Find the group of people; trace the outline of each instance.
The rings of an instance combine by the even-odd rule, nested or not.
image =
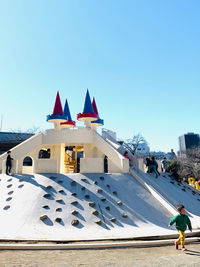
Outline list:
[[[158,178],[160,174],[158,170],[158,164],[154,156],[150,157],[147,157],[145,160],[145,164],[147,169],[147,173],[153,173],[153,171],[156,175],[156,178]],[[167,164],[167,162],[166,157],[163,157],[163,160],[161,162],[161,168],[162,172],[166,172]],[[123,156],[129,160],[130,166],[131,164],[131,160],[129,156],[128,151],[125,151],[123,155]]]
[[[147,173],[152,173],[153,171],[156,175],[156,177],[157,179],[160,174],[158,170],[158,165],[157,161],[156,161],[154,156],[150,157],[152,158],[148,157],[146,158],[146,162],[145,164],[147,168]]]
[[[158,170],[158,165],[157,161],[156,161],[154,156],[150,157],[149,157],[145,159],[145,164],[147,169],[147,173],[152,173],[153,171],[156,175],[156,177],[157,179],[160,174]],[[167,165],[167,161],[165,156],[161,162],[161,168],[162,172],[166,172]]]

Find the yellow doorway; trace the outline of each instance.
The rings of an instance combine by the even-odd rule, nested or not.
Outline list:
[[[65,162],[64,160],[65,166],[65,173],[75,173],[79,172],[79,168],[80,164],[79,165],[81,154],[83,154],[83,146],[79,146],[77,145],[75,146],[66,146],[65,149]]]

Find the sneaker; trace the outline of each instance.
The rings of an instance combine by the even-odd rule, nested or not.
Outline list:
[[[188,250],[184,247],[183,246],[182,251],[186,251]]]
[[[175,241],[175,249],[179,250],[178,249],[178,245]]]

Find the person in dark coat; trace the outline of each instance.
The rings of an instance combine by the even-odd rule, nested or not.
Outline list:
[[[150,158],[146,158],[146,164],[145,164],[147,168],[147,173],[149,173],[153,172],[153,166],[152,162]]]
[[[11,170],[12,166],[12,162],[13,158],[11,156],[11,151],[9,151],[7,152],[6,167],[6,174],[9,175],[10,175]]]
[[[160,174],[158,171],[158,165],[157,161],[156,161],[154,156],[152,156],[151,160],[153,167],[153,171],[155,172],[156,176],[157,179]]]

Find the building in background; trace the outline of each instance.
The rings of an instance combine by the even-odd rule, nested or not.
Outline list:
[[[150,152],[150,148],[146,142],[142,143],[139,143],[136,149],[136,154],[139,156],[148,156]]]
[[[200,146],[200,139],[199,134],[192,133],[189,133],[185,134],[179,137],[179,150],[180,156],[183,156],[187,154],[187,150],[194,148],[196,148]]]
[[[167,160],[171,160],[171,156],[169,151],[168,153],[161,151],[151,151],[150,154],[150,156],[154,156],[156,160],[160,160],[161,161],[165,156]]]
[[[23,133],[5,132],[0,132],[0,154],[2,154],[6,152],[11,149],[17,145],[21,143],[32,136],[34,135],[30,133]]]

